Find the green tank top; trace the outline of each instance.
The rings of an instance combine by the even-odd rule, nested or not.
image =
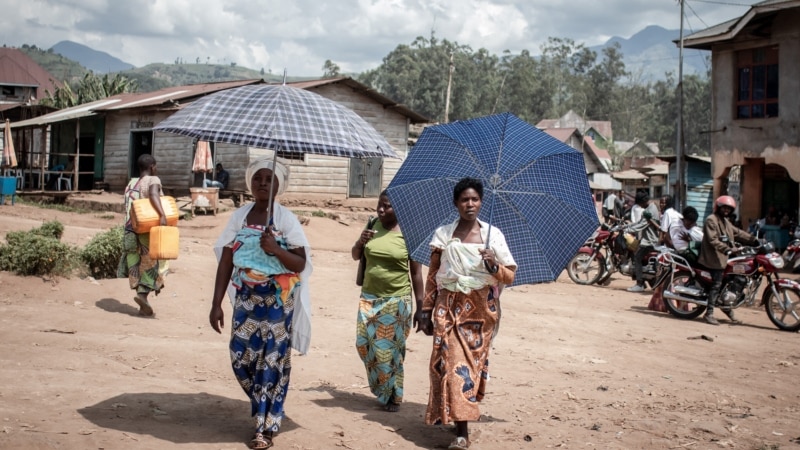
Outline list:
[[[362,288],[363,292],[369,293],[379,297],[390,297],[408,295],[412,292],[409,271],[409,257],[405,241],[401,232],[385,230],[380,221],[376,221],[374,228],[376,233],[363,249],[366,256],[366,269]]]

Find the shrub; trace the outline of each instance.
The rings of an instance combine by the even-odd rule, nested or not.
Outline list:
[[[48,222],[49,226],[28,231],[10,232],[6,237],[8,245],[0,246],[0,269],[5,270],[21,275],[55,275],[68,276],[75,266],[76,252],[73,248],[53,237],[52,233],[58,230],[59,237],[64,226],[57,222]]]
[[[43,223],[41,227],[32,230],[30,231],[41,236],[54,238],[59,241],[63,235],[64,230],[64,226],[57,220],[47,222]]]
[[[91,275],[97,279],[115,278],[119,261],[123,253],[122,241],[123,237],[123,227],[114,227],[108,231],[94,236],[90,242],[80,251],[80,258],[82,262],[86,264]]]

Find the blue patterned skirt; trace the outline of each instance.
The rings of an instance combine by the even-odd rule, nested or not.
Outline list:
[[[255,432],[278,432],[284,413],[283,406],[288,391],[291,368],[291,354],[290,343],[295,291],[299,284],[292,286],[291,292],[287,295],[281,296],[280,288],[275,282],[262,285],[250,286],[244,285],[237,290],[233,313],[231,338],[229,347],[234,374],[251,402],[251,413],[255,421]]]

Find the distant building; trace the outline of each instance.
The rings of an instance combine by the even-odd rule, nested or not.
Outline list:
[[[35,104],[46,96],[46,91],[53,93],[61,84],[54,79],[56,78],[20,50],[15,48],[0,47],[0,105],[8,105]]]

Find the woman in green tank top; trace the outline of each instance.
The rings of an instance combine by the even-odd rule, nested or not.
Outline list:
[[[366,227],[354,245],[351,252],[354,260],[359,260],[363,254],[366,258],[365,272],[357,318],[356,349],[365,366],[371,391],[385,407],[387,411],[396,412],[402,400],[404,375],[403,366],[407,339],[412,325],[412,294],[415,298],[417,313],[422,303],[423,283],[421,264],[411,260],[402,234],[389,198],[384,190],[380,195],[376,211],[378,218],[372,227]],[[413,319],[415,325],[419,320],[415,313]]]

